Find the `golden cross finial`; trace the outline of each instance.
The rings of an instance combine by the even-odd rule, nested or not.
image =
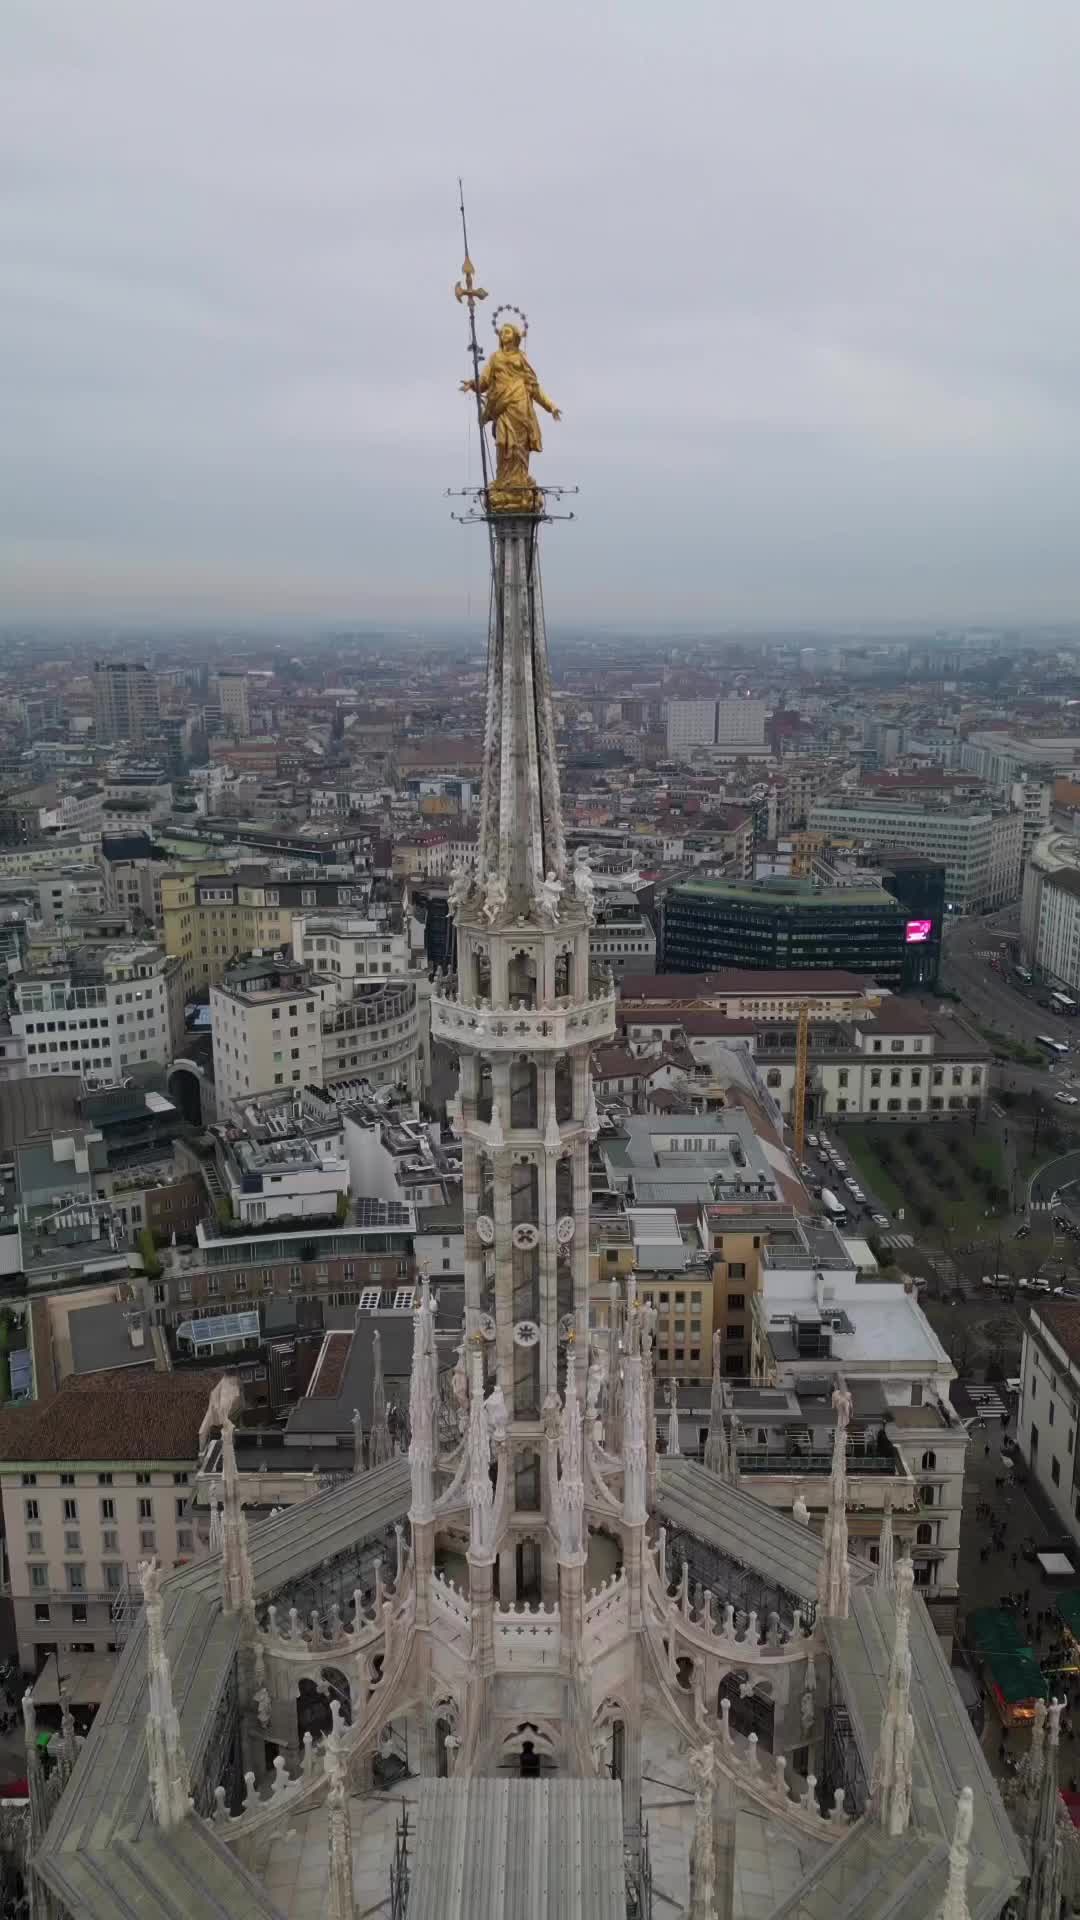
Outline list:
[[[460,281],[454,285],[454,294],[459,303],[465,302],[469,304],[470,316],[475,313],[475,302],[488,297],[487,291],[481,287],[474,286],[475,269],[467,253],[462,268],[464,284]]]

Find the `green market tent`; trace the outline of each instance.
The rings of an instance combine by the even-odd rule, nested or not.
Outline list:
[[[1048,1687],[1032,1650],[1027,1647],[1006,1651],[992,1651],[988,1653],[987,1663],[992,1683],[1006,1706],[1014,1706],[1026,1701],[1048,1697]]]

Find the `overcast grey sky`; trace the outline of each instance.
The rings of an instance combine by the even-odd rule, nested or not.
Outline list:
[[[529,353],[565,418],[546,429],[540,476],[579,484],[578,523],[548,534],[544,577],[551,620],[727,625],[794,621],[1075,616],[1080,610],[1080,8],[1075,0],[569,0],[463,8],[432,0],[4,0],[0,24],[0,613],[353,616],[423,624],[476,616],[483,601],[483,534],[451,525],[442,491],[477,478],[475,427],[456,383],[464,370],[464,321],[449,292],[461,266],[455,176],[465,174],[474,260],[494,300],[517,301],[530,315]]]

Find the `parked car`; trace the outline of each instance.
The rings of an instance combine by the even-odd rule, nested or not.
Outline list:
[[[1080,1098],[1076,1095],[1062,1090],[1055,1093],[1054,1098],[1057,1102],[1070,1106],[1080,1104]]]
[[[872,1223],[880,1227],[886,1227],[890,1224],[888,1216],[882,1213],[872,1213]]]
[[[847,1176],[844,1180],[844,1184],[847,1189],[852,1192],[856,1190],[858,1182],[851,1176]]]
[[[818,1136],[812,1133],[806,1134],[806,1144],[815,1150],[819,1144]]]

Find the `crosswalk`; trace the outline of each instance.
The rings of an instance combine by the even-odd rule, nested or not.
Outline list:
[[[1031,1200],[1029,1207],[1030,1212],[1048,1212],[1059,1203],[1049,1200]]]
[[[1008,1410],[1004,1401],[995,1388],[965,1383],[965,1390],[980,1418],[987,1419],[1004,1419]]]
[[[900,1232],[893,1232],[880,1234],[880,1242],[882,1246],[894,1249],[909,1248],[914,1245],[914,1237],[910,1233]]]

